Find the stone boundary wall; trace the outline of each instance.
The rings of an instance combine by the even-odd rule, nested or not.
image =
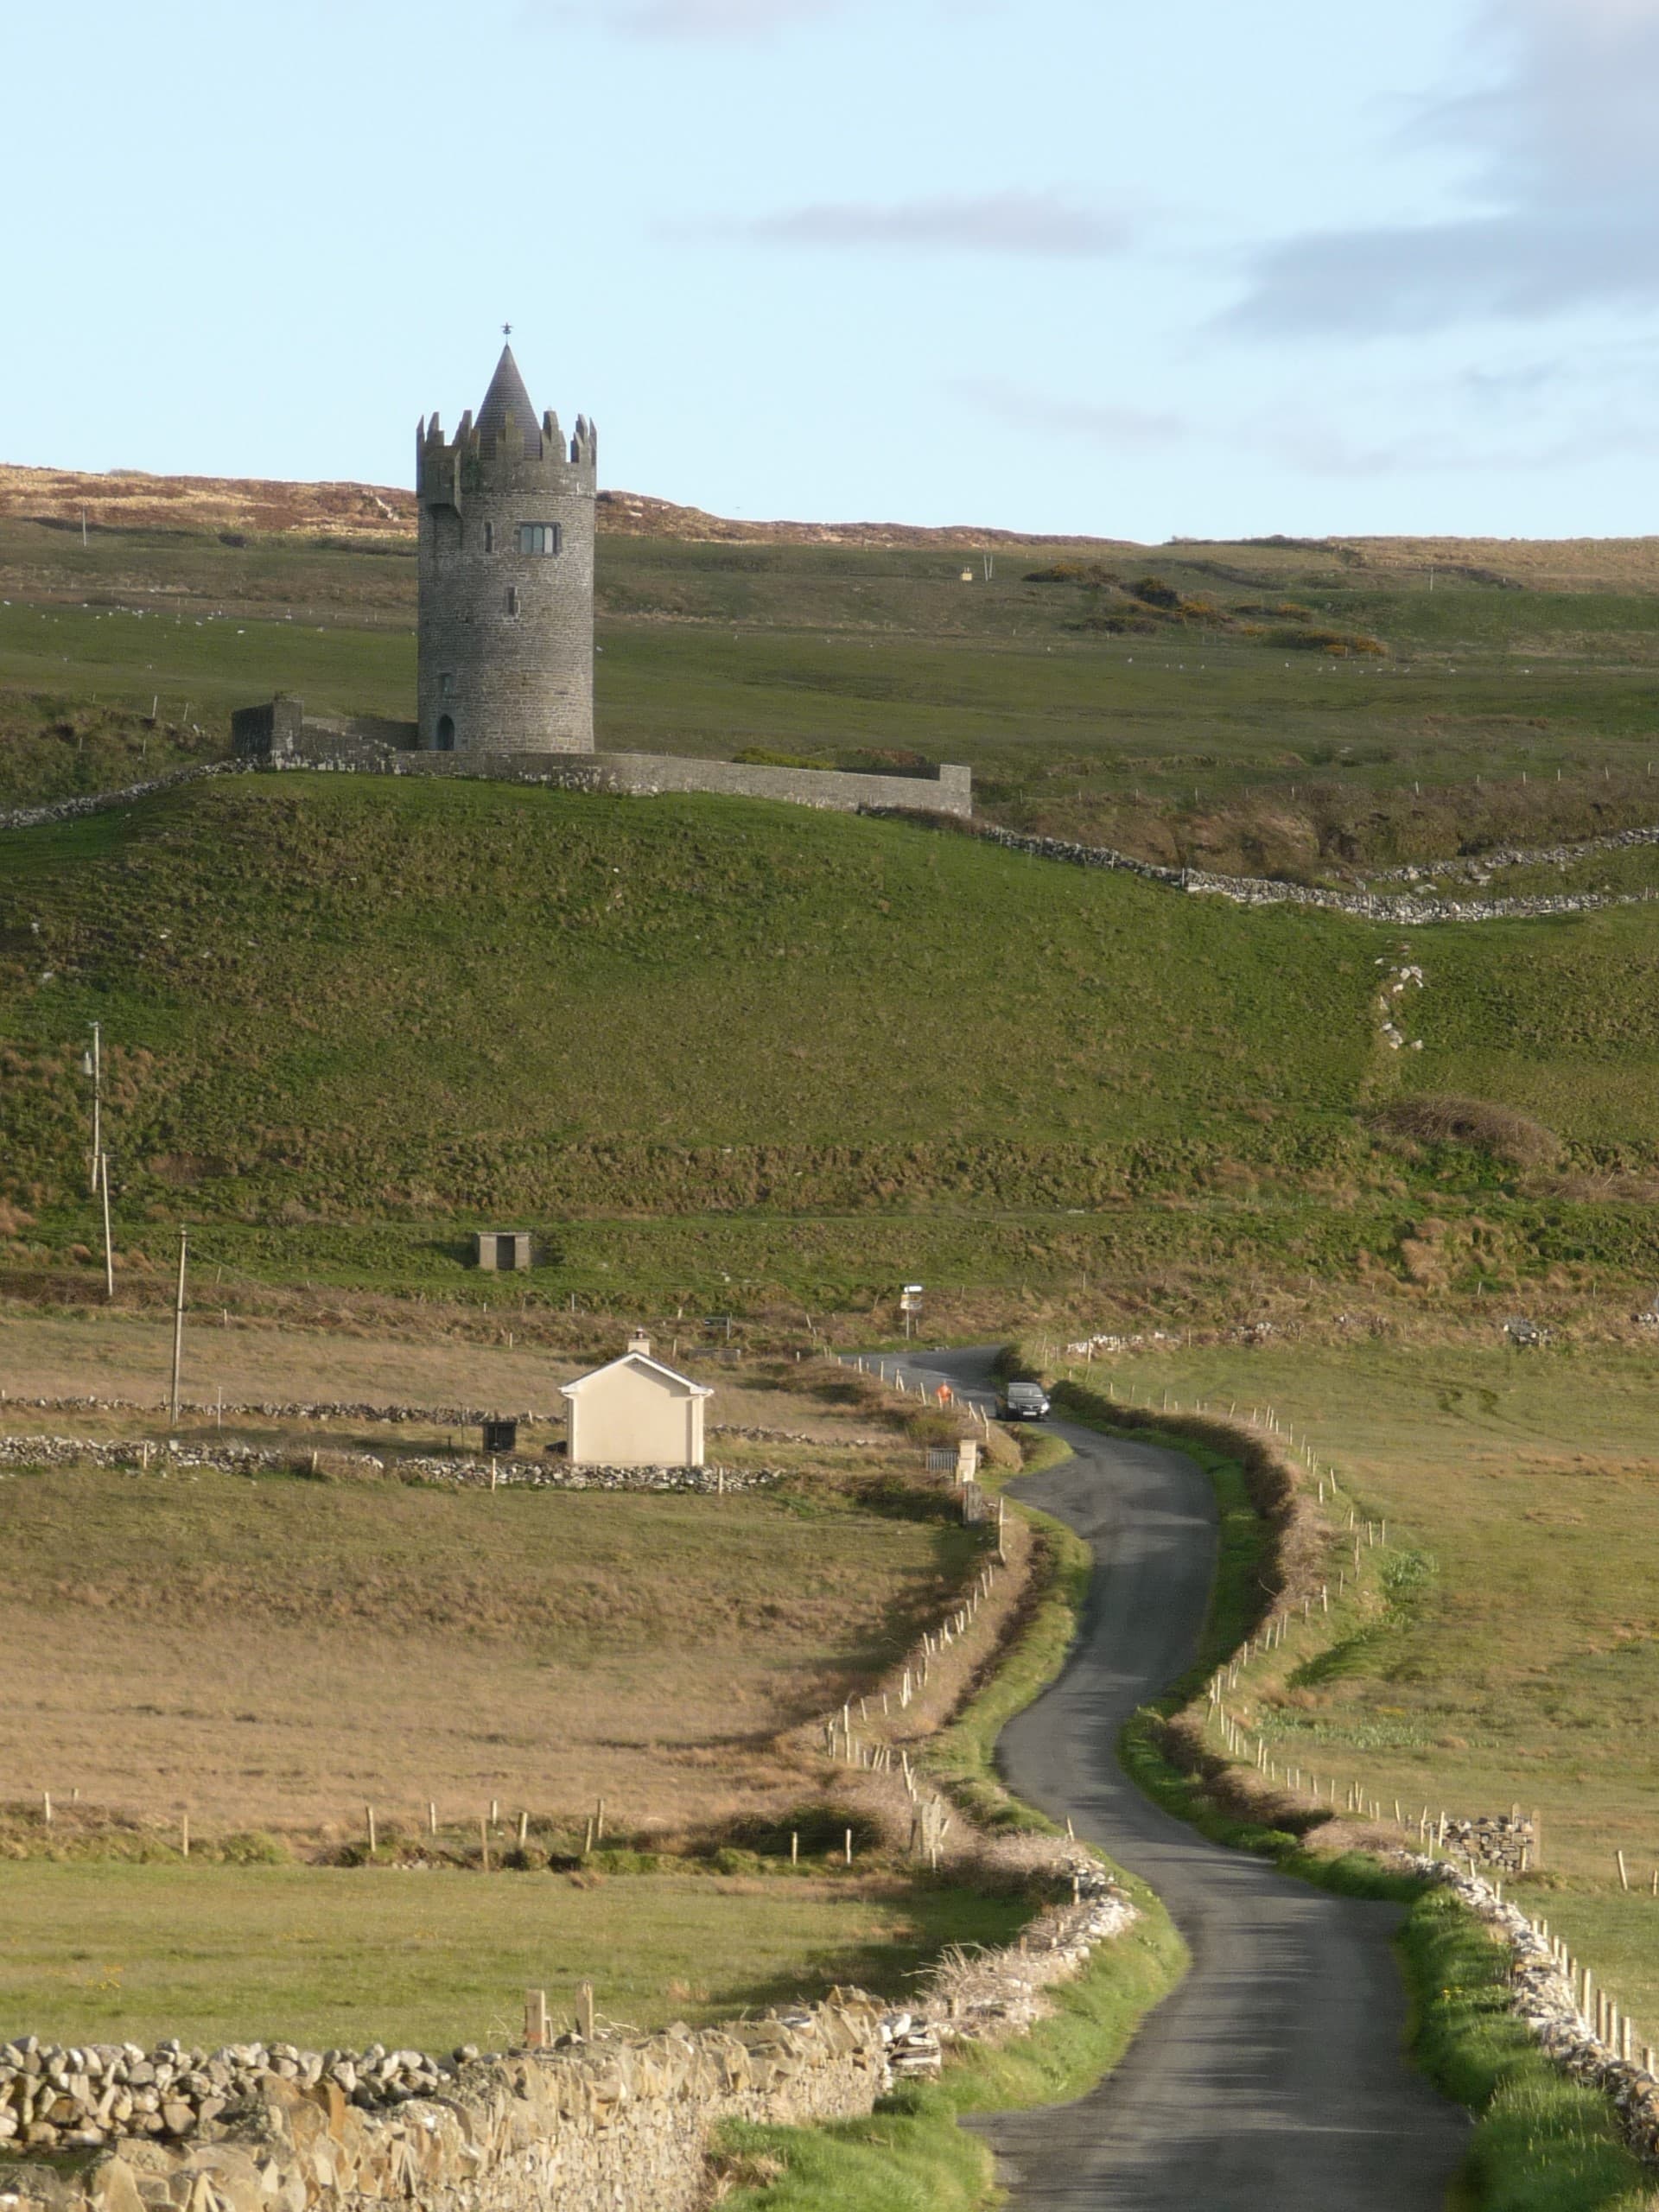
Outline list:
[[[473,1455],[462,1458],[414,1456],[391,1462],[391,1471],[400,1478],[466,1488],[528,1487],[573,1491],[677,1491],[723,1495],[772,1487],[783,1478],[783,1470],[764,1469],[738,1472],[721,1467],[612,1467],[587,1464],[572,1468],[557,1462]],[[10,1470],[36,1466],[69,1467],[86,1464],[135,1473],[205,1468],[241,1475],[293,1471],[305,1447],[271,1449],[145,1440],[138,1442],[30,1435],[0,1435],[0,1479]],[[389,1463],[374,1454],[328,1450],[327,1458],[369,1477],[386,1473]]]
[[[1404,1853],[1401,1856],[1411,1872],[1449,1889],[1511,1952],[1511,2005],[1547,2055],[1564,2073],[1609,2096],[1631,2151],[1644,2160],[1659,2163],[1659,2079],[1648,2063],[1638,2064],[1624,2047],[1628,2029],[1603,1993],[1594,1993],[1593,1978],[1573,1961],[1560,1939],[1550,1937],[1547,1921],[1535,1920],[1501,1897],[1501,1886],[1434,1858]]]
[[[1351,893],[1270,880],[1232,877],[1143,861],[1115,850],[1020,833],[995,827],[980,827],[976,833],[990,843],[1077,866],[1118,870],[1189,893],[1220,896],[1243,906],[1294,905],[1391,925],[1420,925],[1446,922],[1547,918],[1647,903],[1651,894],[1569,893],[1485,899],[1459,899],[1434,895],[1380,895],[1368,892]],[[1630,842],[1659,842],[1659,832],[1624,833]]]
[[[1412,882],[1442,874],[1480,885],[1496,870],[1524,866],[1567,866],[1599,852],[1611,852],[1659,844],[1659,825],[1606,833],[1577,842],[1536,848],[1502,846],[1479,855],[1459,855],[1431,863],[1414,863],[1372,873],[1370,882]]]
[[[899,777],[624,753],[571,753],[412,751],[377,743],[367,738],[343,738],[308,726],[302,737],[267,765],[274,768],[343,772],[457,777],[632,796],[653,796],[670,791],[700,792],[769,799],[831,810],[890,810],[970,818],[972,814],[972,773],[968,767],[942,764],[936,777]]]
[[[249,772],[250,763],[234,760],[190,764],[159,776],[116,791],[76,796],[29,807],[0,810],[0,831],[28,828],[80,818],[130,804],[155,794],[209,778]]]
[[[678,791],[760,798],[871,816],[919,814],[972,821],[972,771],[944,763],[933,780],[623,753],[583,755],[442,753],[404,750],[363,731],[369,723],[358,721],[315,724],[283,760],[201,763],[118,791],[0,812],[0,831],[77,818],[114,808],[207,776],[249,772],[258,766],[385,774],[435,774],[638,796]],[[1272,880],[1228,876],[1145,861],[1113,849],[980,824],[974,833],[998,847],[1072,865],[1116,870],[1197,895],[1216,895],[1245,906],[1292,905],[1401,925],[1566,916],[1650,902],[1653,893],[1563,893],[1486,899],[1340,891]],[[1373,881],[1402,881],[1435,873],[1478,884],[1491,868],[1569,863],[1589,854],[1659,844],[1657,826],[1610,834],[1579,843],[1540,849],[1502,848],[1489,855],[1381,872]]]
[[[486,2055],[467,2045],[440,2059],[413,2050],[315,2053],[280,2042],[187,2050],[178,2041],[59,2047],[24,2036],[0,2048],[0,2202],[22,2212],[364,2212],[370,2205],[416,2202],[428,2212],[687,2212],[707,2201],[707,2155],[713,2131],[729,2120],[792,2126],[868,2115],[898,2079],[938,2073],[944,2048],[1025,2035],[1053,2009],[1046,1993],[1085,1969],[1096,1947],[1123,1934],[1140,1916],[1095,1859],[1062,1846],[1050,1871],[1070,1874],[1073,1900],[1040,1913],[1017,1944],[972,1955],[954,1951],[923,1977],[910,2006],[893,2009],[856,1990],[719,2028],[561,2036],[554,2045]],[[93,2153],[79,2171],[28,2162],[30,2154]]]
[[[522,1427],[564,1424],[563,1410],[502,1412],[451,1407],[423,1407],[403,1404],[378,1405],[359,1402],[181,1402],[181,1411],[193,1414],[298,1421],[346,1420],[393,1426],[412,1423],[454,1428],[480,1427],[485,1421],[506,1417]],[[149,1403],[124,1398],[89,1396],[20,1397],[0,1388],[0,1407],[54,1413],[95,1411],[127,1413],[166,1410],[171,1402],[164,1393]],[[706,1433],[751,1441],[785,1443],[838,1448],[875,1448],[893,1440],[867,1436],[830,1438],[747,1423],[709,1423]]]
[[[427,2212],[690,2212],[702,2194],[709,2134],[728,2120],[792,2125],[868,2114],[888,2082],[880,2008],[854,1991],[813,2008],[762,2021],[537,2050],[429,2062],[417,2053],[322,2055],[253,2044],[213,2055],[163,2045],[153,2057],[126,2045],[44,2052],[29,2038],[0,2052],[0,2111],[10,2120],[10,2139],[28,2150],[99,2150],[103,2154],[79,2173],[29,2163],[0,2167],[0,2204],[107,2212],[301,2212],[416,2204]]]

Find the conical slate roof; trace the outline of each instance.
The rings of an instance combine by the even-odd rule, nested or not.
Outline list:
[[[477,417],[476,428],[485,439],[499,442],[505,430],[507,410],[511,408],[517,431],[529,452],[539,455],[541,449],[540,420],[529,396],[509,345],[505,346]]]

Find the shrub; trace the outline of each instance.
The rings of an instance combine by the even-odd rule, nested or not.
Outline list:
[[[1148,574],[1135,581],[1127,587],[1131,595],[1144,604],[1173,611],[1180,606],[1180,594],[1164,580]]]
[[[1563,1148],[1560,1137],[1544,1125],[1511,1108],[1492,1102],[1460,1096],[1422,1095],[1392,1101],[1376,1116],[1375,1126],[1382,1131],[1424,1143],[1462,1145],[1486,1154],[1503,1163],[1518,1168],[1550,1166],[1560,1158]]]
[[[224,1837],[217,1846],[217,1855],[223,1863],[239,1866],[289,1864],[292,1854],[288,1844],[281,1838],[262,1831],[238,1831]]]
[[[1321,627],[1281,627],[1268,632],[1270,644],[1289,650],[1318,652],[1338,657],[1357,656],[1386,657],[1389,650],[1384,641],[1365,633],[1340,632]]]

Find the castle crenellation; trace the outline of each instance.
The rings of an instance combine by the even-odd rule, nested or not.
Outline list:
[[[301,700],[287,696],[238,710],[231,719],[235,756],[258,766],[388,773],[451,773],[643,796],[673,791],[754,797],[850,812],[862,808],[972,817],[972,772],[950,763],[910,778],[668,755],[597,753],[594,729],[594,644],[597,430],[581,415],[568,442],[551,410],[537,416],[509,345],[504,348],[479,414],[466,411],[451,442],[435,413],[417,425],[418,594],[417,712],[413,723],[364,716],[307,715]]]
[[[593,696],[594,554],[597,435],[583,416],[568,445],[550,410],[537,417],[509,346],[505,346],[477,418],[466,412],[453,442],[446,441],[435,413],[416,429],[419,589],[417,747],[436,752],[589,753],[594,749]]]

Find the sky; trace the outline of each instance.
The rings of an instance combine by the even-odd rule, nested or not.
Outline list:
[[[1659,520],[1659,0],[59,0],[0,20],[0,187],[9,212],[0,307],[0,459],[42,466],[409,483],[416,417],[435,409],[448,429],[486,387],[505,323],[535,403],[599,423],[601,483],[741,516],[971,524],[1135,537],[1387,531],[1535,537],[1648,533]]]

